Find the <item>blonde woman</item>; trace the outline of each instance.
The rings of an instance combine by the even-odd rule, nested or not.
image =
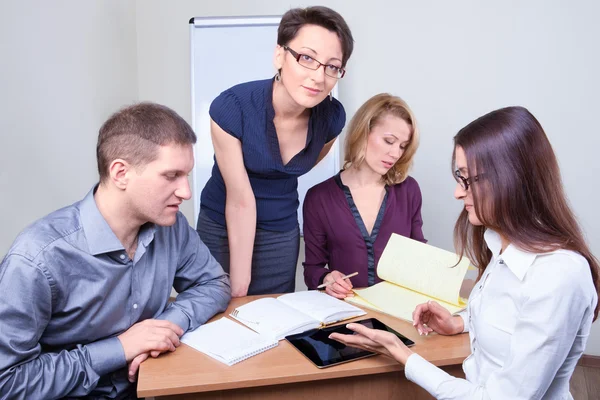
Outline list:
[[[345,168],[333,177],[311,188],[306,195],[303,208],[305,250],[304,275],[308,289],[315,289],[320,283],[336,282],[326,288],[327,293],[339,299],[351,295],[352,286],[367,287],[380,281],[376,272],[378,261],[391,234],[395,233],[425,242],[422,231],[421,206],[421,194],[417,181],[408,175],[419,140],[415,117],[405,101],[389,94],[377,94],[361,106],[350,123],[345,146]],[[342,275],[359,271],[357,276],[347,280],[341,280]]]

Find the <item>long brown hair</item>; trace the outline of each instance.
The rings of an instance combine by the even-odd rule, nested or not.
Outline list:
[[[348,127],[345,144],[345,156],[344,169],[354,166],[358,167],[364,162],[369,133],[385,115],[393,115],[405,121],[411,129],[410,140],[400,158],[383,177],[383,181],[389,185],[399,184],[406,179],[419,143],[419,132],[415,116],[406,102],[400,98],[386,93],[381,93],[370,98],[357,110]]]
[[[480,277],[491,259],[491,253],[484,240],[484,231],[489,228],[499,232],[518,248],[534,253],[542,253],[561,249],[572,250],[582,255],[589,263],[594,286],[599,291],[599,264],[584,240],[583,234],[569,205],[564,192],[557,160],[550,143],[541,125],[529,111],[522,107],[509,107],[493,111],[475,120],[459,131],[454,138],[454,151],[451,168],[455,169],[455,153],[458,146],[465,152],[469,176],[479,175],[479,181],[469,187],[472,191],[476,214],[483,225],[478,227],[470,224],[466,210],[462,211],[455,225],[454,234],[455,247],[461,256],[465,254],[479,270]],[[598,315],[600,303],[594,311],[594,321]]]

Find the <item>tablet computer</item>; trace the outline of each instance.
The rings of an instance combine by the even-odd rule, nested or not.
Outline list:
[[[334,340],[329,339],[329,335],[334,332],[338,332],[344,334],[354,334],[344,324],[320,329],[314,329],[301,333],[288,336],[285,339],[319,368],[323,368],[375,355],[376,353],[348,346]],[[370,318],[364,320],[353,322],[361,324],[370,328],[384,330],[395,334],[405,345],[410,346],[415,343],[375,318]]]

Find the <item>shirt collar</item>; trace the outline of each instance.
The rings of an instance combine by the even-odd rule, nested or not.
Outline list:
[[[266,81],[267,84],[263,87],[265,88],[264,95],[264,100],[266,109],[267,117],[267,121],[273,121],[275,114],[273,103],[273,92],[274,78]]]
[[[343,184],[342,180],[341,179],[341,172],[344,170],[340,170],[334,177],[334,180],[338,187],[343,190],[347,189],[347,186]]]
[[[510,244],[501,255],[500,253],[502,245],[500,235],[496,232],[488,228],[484,234],[484,238],[488,247],[492,253],[493,258],[502,260],[502,261],[517,278],[522,281],[527,272],[528,268],[532,265],[537,255],[536,253],[530,253],[516,247],[515,245]]]
[[[95,255],[125,250],[123,246],[110,227],[100,212],[95,201],[94,195],[98,186],[96,184],[79,204],[80,216],[83,229],[87,242],[90,254]],[[143,246],[147,247],[154,237],[155,225],[148,223],[141,227],[139,235],[139,239]]]

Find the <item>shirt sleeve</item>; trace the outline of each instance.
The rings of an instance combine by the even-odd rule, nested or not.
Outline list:
[[[463,333],[468,332],[469,332],[469,322],[470,314],[469,307],[464,307],[466,308],[454,314],[455,315],[461,317],[463,321]]]
[[[423,231],[422,230],[423,222],[421,214],[422,202],[422,197],[419,185],[415,179],[411,177],[407,178],[411,185],[410,191],[412,196],[411,203],[412,207],[411,228],[411,233],[410,238],[426,243],[427,241],[424,237]]]
[[[325,267],[329,262],[329,253],[327,247],[327,233],[319,212],[323,207],[319,200],[320,199],[319,192],[312,188],[307,193],[303,205],[303,231],[305,247],[304,278],[308,289],[315,289],[320,283],[323,276],[331,271]]]
[[[204,323],[214,315],[225,310],[231,298],[231,292],[229,278],[221,266],[211,254],[207,247],[200,239],[198,234],[188,223],[183,214],[178,213],[177,228],[181,237],[181,247],[178,268],[176,272],[173,285],[178,294],[176,300],[167,307],[157,318],[168,320],[178,325],[185,331],[195,329]]]
[[[584,319],[589,318],[591,323],[594,306],[577,282],[575,270],[571,276],[557,275],[560,279],[530,279],[523,291],[526,298],[516,319],[516,325],[511,338],[510,348],[503,367],[490,374],[484,385],[477,385],[466,380],[453,377],[416,355],[411,355],[408,359],[405,370],[406,378],[421,386],[437,399],[541,399],[549,388],[557,372],[569,353]],[[553,275],[552,268],[537,268],[547,275]]]
[[[115,371],[126,366],[125,354],[118,338],[114,337],[84,345],[78,345],[71,350],[65,350],[58,352],[44,352],[39,342],[51,318],[52,312],[52,278],[42,264],[16,254],[9,254],[0,265],[0,292],[2,296],[0,303],[0,369],[0,398],[27,398],[35,399],[85,396],[96,387],[101,376]]]
[[[209,114],[212,120],[222,129],[237,139],[242,140],[243,136],[243,112],[238,97],[229,89],[228,89],[215,98],[211,104],[209,110]]]
[[[345,125],[346,121],[346,115],[345,110],[343,106],[337,99],[333,98],[331,101],[331,106],[329,109],[329,126],[326,139],[326,143],[328,143],[339,136]],[[323,101],[329,102],[329,100],[327,99]]]

